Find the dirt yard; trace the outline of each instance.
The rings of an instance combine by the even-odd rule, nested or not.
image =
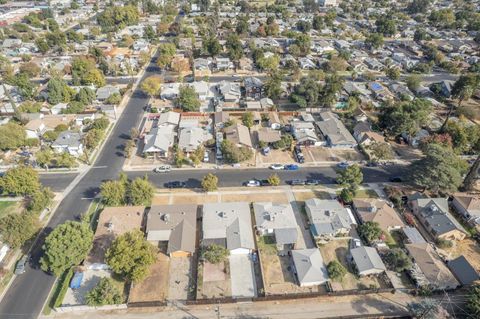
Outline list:
[[[192,257],[178,257],[170,259],[169,281],[168,298],[170,300],[185,300],[189,299],[190,293],[190,284],[192,261]]]
[[[167,296],[169,281],[169,275],[170,258],[166,255],[160,252],[157,255],[157,262],[150,267],[150,272],[147,278],[141,282],[131,286],[129,297],[129,302],[135,303],[136,302],[161,301],[165,300]]]
[[[202,281],[202,285],[198,287],[197,294],[197,299],[203,299],[218,298],[227,297],[231,296],[231,283],[229,270],[229,266],[228,262],[217,264],[212,264],[205,262],[202,268],[202,278],[197,279]]]
[[[349,244],[349,239],[340,239],[338,240],[334,240],[326,244],[320,246],[320,250],[325,263],[327,265],[334,260],[338,260],[348,271],[342,280],[336,284],[333,284],[334,289],[348,290],[355,289],[365,289],[371,287],[383,287],[382,282],[377,278],[373,276],[369,277],[360,277],[356,276],[348,260]]]
[[[270,154],[266,155],[261,154],[261,152],[257,152],[257,165],[273,164],[278,163],[294,163],[295,161],[293,157],[292,152],[288,151],[277,150],[271,149]]]
[[[466,258],[473,267],[480,273],[480,248],[473,239],[468,238],[461,241],[453,241],[454,244],[452,248],[444,249],[447,254],[448,259],[454,259],[462,255]]]

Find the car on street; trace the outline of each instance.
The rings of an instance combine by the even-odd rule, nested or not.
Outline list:
[[[290,165],[285,165],[284,168],[284,170],[288,170],[295,171],[299,169],[299,166],[295,164],[288,164]]]
[[[270,182],[269,181],[265,179],[266,180],[262,180],[258,181],[260,182],[260,186],[271,186]]]
[[[184,188],[186,187],[186,183],[181,181],[170,181],[172,182],[167,182],[165,185],[165,187],[170,188]]]
[[[390,182],[399,183],[401,183],[403,181],[401,177],[397,176],[393,176],[395,177],[390,178]]]
[[[17,275],[23,274],[25,271],[26,264],[29,256],[25,255],[20,258],[20,259],[17,263],[14,272],[14,274]]]
[[[169,165],[161,165],[163,166],[156,167],[153,171],[156,173],[166,173],[170,172],[171,168],[171,166]]]
[[[305,185],[305,181],[304,180],[294,179],[295,180],[291,180],[287,182],[288,184],[293,186],[298,185]]]
[[[208,163],[209,161],[209,155],[208,151],[205,151],[204,154],[203,162]]]
[[[246,182],[245,181],[244,186],[249,187],[257,187],[261,186],[261,185],[260,181],[256,180],[250,180]]]
[[[345,169],[349,167],[350,165],[346,162],[341,162],[337,164],[337,167],[341,169]]]
[[[280,164],[272,164],[269,168],[273,170],[282,170],[284,169],[284,165]]]
[[[305,185],[318,185],[320,184],[320,180],[314,179],[308,179],[305,181]]]

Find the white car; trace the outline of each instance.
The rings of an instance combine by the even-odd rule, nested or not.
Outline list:
[[[169,165],[163,165],[165,166],[160,166],[154,169],[154,172],[157,173],[166,173],[170,172],[171,168],[171,166]]]
[[[245,186],[250,187],[257,187],[261,186],[260,182],[257,180],[249,180],[248,182],[244,183]]]
[[[208,151],[205,151],[204,155],[203,162],[208,163],[209,161],[209,155]]]
[[[284,169],[284,165],[280,164],[272,164],[270,167],[270,169],[275,170],[282,170]]]

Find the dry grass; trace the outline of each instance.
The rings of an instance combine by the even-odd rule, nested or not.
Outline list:
[[[288,203],[288,199],[285,193],[266,193],[257,192],[249,194],[225,194],[221,196],[221,202],[234,202],[238,201],[253,202],[269,202],[269,201],[277,203]]]
[[[217,265],[209,264],[208,263],[204,264],[202,278],[202,283],[201,287],[197,292],[197,299],[205,299],[227,297],[231,296],[231,283],[229,271],[229,266],[228,261]]]
[[[447,249],[443,249],[448,255],[449,259],[453,259],[463,255],[476,270],[480,272],[480,248],[473,239],[468,238],[461,241],[454,241],[453,247]]]

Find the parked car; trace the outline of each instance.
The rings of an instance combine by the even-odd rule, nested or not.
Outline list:
[[[350,241],[350,246],[351,246],[350,248],[352,249],[357,248],[362,246],[361,240],[357,238],[352,238]]]
[[[250,180],[246,182],[245,181],[244,186],[251,187],[257,187],[261,186],[261,185],[260,181],[256,180]]]
[[[290,165],[285,165],[284,168],[284,170],[290,170],[294,171],[299,169],[299,166],[295,164],[288,164]]]
[[[170,181],[172,182],[167,182],[165,185],[165,187],[170,188],[184,188],[186,187],[186,183],[185,182],[177,181]]]
[[[268,168],[275,170],[282,170],[284,169],[284,165],[280,164],[273,164]]]
[[[307,179],[305,182],[306,185],[318,185],[320,184],[320,180],[314,179]]]
[[[259,183],[260,181],[260,186],[271,186],[270,182],[267,180],[260,180]]]
[[[337,167],[341,169],[345,169],[349,167],[350,165],[346,162],[341,162],[337,164]]]
[[[171,168],[171,166],[169,165],[163,165],[158,167],[153,170],[156,173],[166,173],[170,172]]]
[[[297,179],[289,181],[288,180],[288,184],[293,186],[298,185],[305,185],[305,181]]]
[[[402,178],[398,176],[397,176],[390,178],[390,182],[399,183],[403,182],[402,181]]]
[[[14,272],[14,274],[17,275],[23,274],[25,271],[26,264],[28,260],[28,256],[27,255],[23,255],[17,263]]]
[[[205,151],[204,155],[203,162],[208,163],[209,161],[209,155],[208,151]]]

